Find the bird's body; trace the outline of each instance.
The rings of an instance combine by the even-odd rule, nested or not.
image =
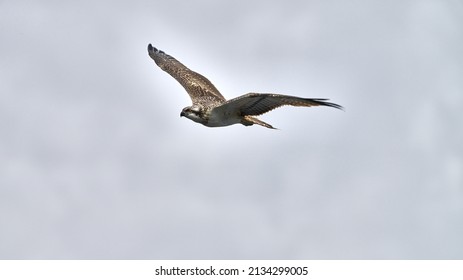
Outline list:
[[[179,82],[185,89],[192,100],[193,105],[184,108],[180,115],[209,127],[218,127],[231,125],[240,123],[246,126],[257,124],[269,128],[274,128],[274,127],[254,117],[265,113],[279,107],[286,105],[311,107],[312,106],[327,106],[342,109],[340,105],[328,102],[324,99],[303,98],[285,95],[269,93],[249,93],[227,101],[210,81],[202,75],[191,70],[171,56],[153,47],[149,43],[148,48],[149,55],[161,69],[169,74]]]

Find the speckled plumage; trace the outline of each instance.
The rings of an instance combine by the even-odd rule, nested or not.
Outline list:
[[[207,126],[212,127],[225,126],[240,123],[247,126],[257,124],[269,128],[274,127],[254,117],[285,105],[310,107],[315,106],[327,106],[339,109],[343,107],[334,103],[327,102],[327,99],[323,99],[303,98],[292,96],[270,93],[249,93],[227,101],[210,81],[205,77],[200,74],[193,71],[188,68],[173,57],[155,48],[149,43],[148,48],[149,55],[160,68],[169,74],[181,84],[187,92],[192,100],[193,105],[183,109],[180,115]]]

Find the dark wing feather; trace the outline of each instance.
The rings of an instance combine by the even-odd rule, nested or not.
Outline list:
[[[161,69],[168,73],[180,83],[186,90],[192,100],[193,104],[211,104],[216,105],[224,103],[225,99],[210,81],[204,76],[189,69],[173,57],[155,48],[150,43],[148,46],[148,51],[149,55]]]
[[[215,109],[218,112],[233,115],[237,114],[243,116],[249,115],[254,116],[260,115],[277,108],[285,105],[309,107],[316,106],[327,106],[339,109],[343,109],[343,107],[337,104],[328,102],[324,99],[303,98],[285,95],[275,94],[249,93],[230,100]]]

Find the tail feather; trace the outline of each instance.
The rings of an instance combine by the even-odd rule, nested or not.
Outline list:
[[[248,116],[244,116],[241,122],[243,125],[248,126],[255,124],[260,125],[267,128],[272,129],[278,129],[271,125],[260,120],[254,117]]]

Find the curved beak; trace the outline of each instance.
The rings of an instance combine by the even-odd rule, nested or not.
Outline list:
[[[180,117],[184,117],[185,115],[184,111],[183,110],[180,114]]]

